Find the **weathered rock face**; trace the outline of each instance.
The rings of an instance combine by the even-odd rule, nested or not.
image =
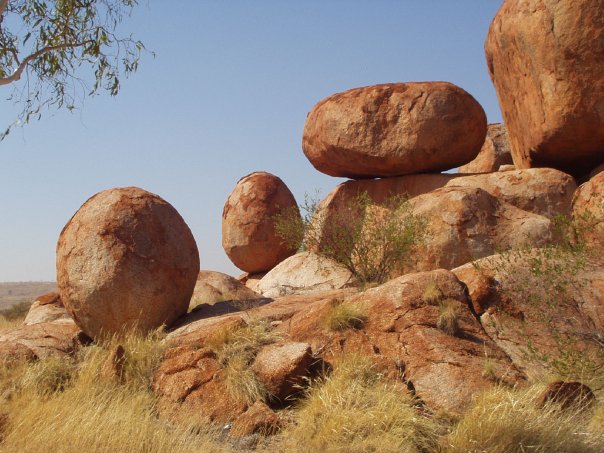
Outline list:
[[[173,322],[179,316],[186,313],[199,270],[199,255],[193,235],[182,218],[172,206],[158,196],[138,188],[130,187],[103,191],[90,198],[64,227],[57,244],[57,277],[61,299],[80,328],[91,337],[114,334],[133,328],[145,331]]]
[[[300,388],[309,374],[309,370],[312,362],[312,352],[310,347],[307,343],[293,342],[282,342],[263,347],[257,355],[252,366],[253,371],[272,397],[278,401],[285,402],[297,393],[300,393]]]
[[[58,293],[49,293],[36,298],[36,299],[31,306],[23,322],[24,325],[37,324],[47,322],[57,322],[72,323],[74,322],[72,318],[65,308]]]
[[[467,164],[459,167],[459,173],[485,173],[498,171],[502,165],[508,165],[513,163],[510,147],[508,133],[506,127],[502,124],[497,123],[495,124],[489,124],[485,141],[480,151],[475,159]]]
[[[507,358],[485,334],[480,324],[469,310],[467,297],[463,286],[452,273],[444,270],[429,272],[405,275],[376,288],[343,299],[340,303],[355,307],[366,315],[367,320],[361,329],[351,329],[334,332],[325,327],[325,320],[333,306],[332,300],[320,301],[303,309],[288,321],[281,324],[277,329],[294,340],[308,342],[314,351],[321,351],[320,356],[328,363],[333,363],[343,351],[368,355],[386,375],[399,380],[401,371],[405,381],[428,406],[459,412],[470,403],[473,394],[492,385],[497,380],[509,383],[521,381],[522,376]],[[459,332],[455,337],[438,329],[441,303],[452,304],[459,327]],[[486,357],[493,362],[494,373],[491,377],[483,374]],[[427,300],[425,289],[433,285],[438,293],[438,297]]]
[[[517,168],[544,166],[558,168],[576,176],[587,172],[604,160],[604,66],[601,61],[604,50],[604,3],[600,0],[552,1],[542,0],[529,1],[506,0],[491,24],[485,47],[489,71],[497,92],[505,123],[508,128],[514,162]]]
[[[557,255],[536,249],[529,253],[516,253],[512,255],[496,255],[484,258],[471,265],[460,267],[454,271],[467,286],[486,333],[513,361],[523,371],[531,378],[540,378],[547,367],[565,351],[594,351],[594,344],[604,327],[604,269],[590,266],[582,269],[577,269],[570,256]],[[485,277],[489,282],[485,291]],[[536,269],[538,273],[533,273],[528,269]]]
[[[207,417],[214,420],[238,422],[248,408],[245,404],[239,406],[226,394],[224,378],[215,354],[205,346],[218,330],[242,328],[248,320],[270,321],[279,341],[260,350],[252,367],[259,379],[275,394],[280,394],[281,384],[297,380],[310,368],[307,361],[311,350],[315,360],[322,360],[328,367],[336,361],[342,352],[366,354],[386,376],[399,381],[402,373],[405,381],[428,406],[459,412],[469,403],[473,394],[498,382],[513,384],[524,379],[507,357],[486,335],[470,308],[464,286],[450,271],[439,270],[400,277],[381,286],[361,293],[340,290],[314,295],[287,296],[243,313],[233,313],[210,319],[193,320],[168,335],[171,346],[154,377],[154,389],[161,397],[163,407],[172,406],[172,413],[188,417]],[[325,320],[339,304],[354,307],[366,316],[366,321],[355,328],[331,330]],[[455,335],[447,334],[438,327],[442,312],[441,303],[454,312],[458,329]],[[490,374],[484,374],[486,357],[490,363]]]
[[[293,195],[281,179],[269,173],[261,172],[255,172],[241,179],[229,197],[224,207],[222,219],[222,245],[227,255],[236,266],[244,271],[252,273],[268,271],[286,258],[294,254],[297,248],[289,246],[275,233],[275,216],[285,211],[299,216],[297,205]]]
[[[465,164],[475,158],[484,141],[486,132],[486,117],[482,108],[472,96],[457,86],[444,82],[425,82],[421,83],[395,83],[358,88],[333,95],[319,102],[308,115],[303,134],[303,149],[306,156],[317,170],[329,175],[357,178],[390,176],[446,170]]]
[[[286,259],[264,276],[257,284],[256,288],[263,296],[273,298],[293,294],[305,294],[318,293],[330,290],[343,288],[352,281],[352,275],[350,271],[340,264],[326,257],[322,257],[312,252],[302,252]]]
[[[445,185],[449,187],[465,187],[480,188],[488,192],[499,200],[510,204],[526,211],[552,218],[559,214],[570,216],[572,199],[577,186],[574,179],[570,175],[551,168],[535,168],[533,169],[517,170],[458,177],[451,180]]]
[[[223,273],[212,271],[200,271],[190,304],[188,309],[192,309],[201,304],[213,305],[218,302],[227,301],[239,301],[259,299],[263,297],[256,292],[248,288],[235,278]]]
[[[440,268],[451,269],[478,258],[493,255],[498,249],[520,248],[526,245],[542,245],[551,239],[552,231],[551,221],[545,217],[522,210],[499,200],[482,189],[465,187],[446,187],[415,198],[411,201],[414,215],[425,218],[427,222],[428,237],[417,253],[418,260],[414,268],[418,270],[430,270]]]
[[[230,432],[231,436],[239,437],[248,436],[257,433],[264,435],[268,435],[273,434],[278,431],[280,423],[279,416],[263,402],[257,401],[243,414],[234,421]]]
[[[584,229],[584,239],[589,241],[596,246],[604,246],[604,172],[600,172],[587,182],[581,185],[575,193],[572,208],[573,218],[580,221]]]

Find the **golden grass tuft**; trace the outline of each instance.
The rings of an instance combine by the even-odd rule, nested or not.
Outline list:
[[[422,299],[424,303],[428,305],[432,305],[437,306],[442,299],[443,295],[441,291],[437,285],[435,281],[430,281],[426,286],[422,294]]]
[[[599,432],[590,426],[591,411],[580,412],[576,410],[561,411],[556,404],[547,405],[541,410],[536,405],[537,396],[543,391],[543,386],[535,386],[524,390],[515,390],[502,387],[497,387],[479,396],[472,407],[466,412],[460,422],[449,435],[444,444],[445,452],[473,452],[506,453],[526,451],[543,452],[592,453],[604,451],[604,441],[603,430]]]
[[[414,406],[415,402],[402,383],[388,382],[376,371],[368,358],[358,355],[347,355],[340,358],[330,376],[312,385],[305,399],[295,413],[293,424],[284,431],[280,437],[280,444],[275,447],[277,451],[305,452],[310,451],[335,452],[365,452],[369,451],[392,452],[406,452],[435,451],[440,429],[436,422],[419,414]]]
[[[367,320],[367,316],[358,306],[348,303],[344,303],[340,300],[334,299],[330,304],[328,309],[323,318],[323,324],[328,330],[335,331],[340,331],[352,328],[357,329],[361,329]]]
[[[439,303],[439,314],[437,322],[437,328],[441,331],[448,335],[455,336],[459,333],[460,328],[459,323],[459,313],[457,307],[457,301],[451,299],[447,299]]]
[[[267,391],[251,369],[251,365],[256,355],[262,346],[272,343],[281,338],[273,332],[269,323],[260,320],[235,329],[230,326],[226,326],[218,330],[205,344],[217,353],[217,358],[224,372],[226,389],[232,397],[249,405],[259,400],[266,401],[269,396]]]

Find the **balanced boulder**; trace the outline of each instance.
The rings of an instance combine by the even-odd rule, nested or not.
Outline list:
[[[426,172],[436,172],[453,168],[469,162],[476,157],[485,139],[487,125],[485,113],[479,103],[463,89],[446,82],[424,82],[420,83],[394,83],[357,88],[330,96],[317,104],[308,115],[303,134],[303,149],[306,156],[317,170],[329,175],[356,178],[383,177]]]
[[[604,160],[604,65],[601,58],[604,53],[604,0],[523,1],[506,0],[498,12],[490,28],[485,46],[489,71],[497,92],[505,123],[508,128],[514,162],[517,168],[544,166],[554,167],[577,176],[588,172]]]
[[[80,328],[91,337],[121,333],[129,329],[137,329],[144,332],[172,322],[187,311],[199,270],[198,250],[191,231],[174,207],[158,196],[135,187],[109,189],[97,194],[84,203],[64,228],[59,238],[57,248],[57,277],[61,299]]]
[[[269,173],[263,172],[256,172],[242,178],[231,193],[224,207],[222,218],[222,245],[227,255],[236,266],[244,271],[252,273],[268,271],[282,261],[296,252],[297,247],[287,243],[275,231],[276,217],[281,214],[300,219],[300,214],[294,196],[281,179]]]

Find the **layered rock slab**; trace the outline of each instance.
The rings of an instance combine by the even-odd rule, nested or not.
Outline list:
[[[135,187],[109,189],[95,195],[85,202],[63,229],[57,243],[57,278],[61,299],[80,328],[90,337],[118,334],[134,328],[147,331],[172,322],[187,310],[199,270],[199,254],[192,233],[178,212],[166,201],[154,194]]]
[[[358,178],[395,176],[414,173],[436,172],[460,166],[475,158],[484,141],[486,132],[486,115],[478,102],[464,90],[448,82],[422,82],[418,83],[394,83],[357,88],[333,95],[319,102],[308,115],[304,128],[302,145],[305,155],[316,169],[328,175]]]
[[[528,1],[506,0],[499,10],[490,27],[485,46],[489,72],[496,89],[505,123],[508,129],[514,163],[518,169],[540,166],[557,168],[577,176],[587,173],[593,168],[604,161],[604,67],[601,60],[604,53],[604,2],[600,0],[566,0],[554,2],[543,0]]]

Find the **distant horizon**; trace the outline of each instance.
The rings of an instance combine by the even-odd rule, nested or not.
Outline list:
[[[192,230],[198,244],[202,269],[220,271],[236,277],[243,273],[230,262],[221,247],[221,217],[223,205],[240,178],[255,171],[267,171],[281,178],[300,202],[318,189],[323,198],[342,180],[316,172],[301,150],[302,131],[307,113],[320,99],[358,86],[413,81],[449,81],[472,94],[484,108],[489,123],[501,123],[501,114],[484,55],[484,42],[490,23],[503,1],[411,2],[312,1],[290,4],[274,1],[250,4],[240,0],[231,2],[183,2],[180,8],[165,4],[139,5],[121,27],[143,41],[157,56],[144,55],[138,72],[125,81],[118,97],[101,96],[86,100],[74,114],[63,111],[45,115],[41,120],[14,130],[0,145],[0,202],[3,220],[0,224],[0,282],[55,282],[55,245],[62,228],[84,201],[99,191],[115,187],[136,186],[160,195],[177,209]],[[0,114],[0,126],[10,124],[19,109],[8,104]]]

